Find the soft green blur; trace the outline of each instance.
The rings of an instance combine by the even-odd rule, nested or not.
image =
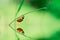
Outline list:
[[[50,1],[48,2],[48,4],[47,4],[47,10],[40,10],[38,11],[38,10],[36,10],[36,8],[35,8],[28,3],[25,0],[22,6],[21,11],[17,15],[16,17],[18,17],[28,12],[32,11],[32,10],[35,10],[34,12],[31,12],[31,13],[24,15],[24,20],[21,23],[16,22],[16,28],[18,28],[18,27],[22,28],[24,30],[26,36],[14,32],[16,32],[9,27],[9,24],[10,22],[15,19],[15,15],[18,9],[19,5],[21,4],[21,1],[19,2],[19,0],[0,0],[0,40],[19,40],[17,39],[17,36],[19,37],[20,40],[60,40],[60,36],[59,35],[60,35],[60,13],[59,10],[60,10],[60,0],[54,0],[52,2]],[[14,26],[14,23],[15,21],[12,23],[12,27],[15,28]],[[16,34],[18,35],[16,36]],[[29,36],[30,38],[28,38]],[[26,37],[27,36],[27,37]]]

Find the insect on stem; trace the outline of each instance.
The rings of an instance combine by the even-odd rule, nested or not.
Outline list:
[[[22,0],[21,4],[20,4],[18,9],[15,15],[15,19],[21,9],[22,6],[24,2],[24,0]],[[15,30],[16,28],[16,21],[14,24]],[[17,36],[16,32],[15,32],[17,39],[18,40],[19,40],[18,36]],[[15,20],[14,19],[14,21],[15,21]],[[12,23],[13,23],[13,22],[12,21]]]
[[[16,18],[12,21],[11,21],[9,25],[10,25],[17,19],[25,15],[35,11],[35,10],[34,10],[31,11],[26,13]],[[38,9],[37,8],[36,11],[43,9],[46,9],[46,7]]]
[[[12,21],[11,22],[9,25],[9,27],[13,30],[18,33],[16,30],[17,29],[14,29],[11,25],[15,20],[23,16],[25,16],[25,15],[35,11],[35,10],[34,10],[31,11],[26,13],[16,18]],[[44,8],[36,9],[36,12],[37,11],[38,11],[42,9],[46,9],[46,7],[42,7]],[[31,39],[31,37],[29,37],[23,34],[23,36],[27,37]],[[19,8],[18,12],[20,10]],[[19,34],[20,34],[20,33],[19,32]],[[32,37],[32,39],[33,39],[33,38]]]

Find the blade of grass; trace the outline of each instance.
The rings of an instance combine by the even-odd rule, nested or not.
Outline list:
[[[30,13],[35,11],[36,10],[32,10],[32,11],[26,13],[14,19],[9,25],[9,27],[15,31],[16,32],[15,30],[17,29],[12,28],[11,25],[16,19],[22,16]],[[42,9],[47,9],[45,7],[43,8],[37,9],[36,11],[38,11]],[[25,35],[24,36],[29,38],[31,38]],[[16,36],[17,36],[17,35],[16,34]]]
[[[19,7],[15,15],[15,19],[21,9],[22,6],[24,2],[24,0],[22,0],[20,5],[19,6]],[[17,40],[19,40],[19,38],[17,34],[16,35],[16,31],[15,34],[17,38]],[[15,30],[16,28],[16,21],[14,24]]]
[[[12,24],[17,18],[21,18],[20,17],[30,13],[35,11],[36,10],[32,10],[32,11],[26,13],[16,18],[9,23]],[[45,8],[39,8],[41,9],[36,9],[37,12],[38,11],[42,9],[47,9]]]

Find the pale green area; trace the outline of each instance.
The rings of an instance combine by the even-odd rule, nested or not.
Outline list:
[[[50,12],[49,11],[42,11],[41,9],[40,11],[31,12],[31,13],[24,15],[24,19],[23,22],[19,23],[16,22],[16,29],[17,27],[21,27],[24,31],[26,36],[27,35],[28,37],[26,37],[22,35],[17,33],[18,36],[20,38],[20,40],[34,40],[39,38],[49,38],[55,32],[60,30],[60,19],[56,19],[55,17],[51,16]],[[6,0],[4,1],[4,0],[0,0],[0,40],[17,40],[17,38],[15,34],[15,31],[13,30],[9,27],[9,24],[11,21],[15,19],[15,14],[17,11],[19,5],[16,4],[14,4],[14,2],[12,2],[12,0],[8,0],[7,1]],[[37,10],[28,4],[24,2],[23,6],[22,6],[21,11],[19,12],[17,17],[18,17],[32,10]],[[12,25],[13,28],[15,28],[14,26],[14,23]],[[28,37],[31,37],[31,39],[29,38]],[[15,21],[14,22],[15,22]]]

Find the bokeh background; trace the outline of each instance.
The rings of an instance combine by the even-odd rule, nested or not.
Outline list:
[[[22,1],[23,0],[0,0],[0,40],[60,40],[60,0],[24,0],[23,4],[18,14],[16,15],[16,14],[17,11]],[[14,28],[18,28],[18,27],[23,29],[24,31],[24,33],[26,36],[19,34],[16,32],[11,28],[10,27],[9,25],[12,20],[14,20],[14,19],[19,17],[19,16],[23,15],[24,15],[24,20],[20,23],[16,22],[16,20],[10,25]],[[45,9],[37,10],[35,9],[44,8],[42,7],[47,7]],[[30,12],[30,11],[34,10],[34,12]],[[31,13],[25,14],[28,12],[29,12]],[[16,24],[16,25],[13,24],[17,23]],[[16,16],[15,18],[15,14]]]

